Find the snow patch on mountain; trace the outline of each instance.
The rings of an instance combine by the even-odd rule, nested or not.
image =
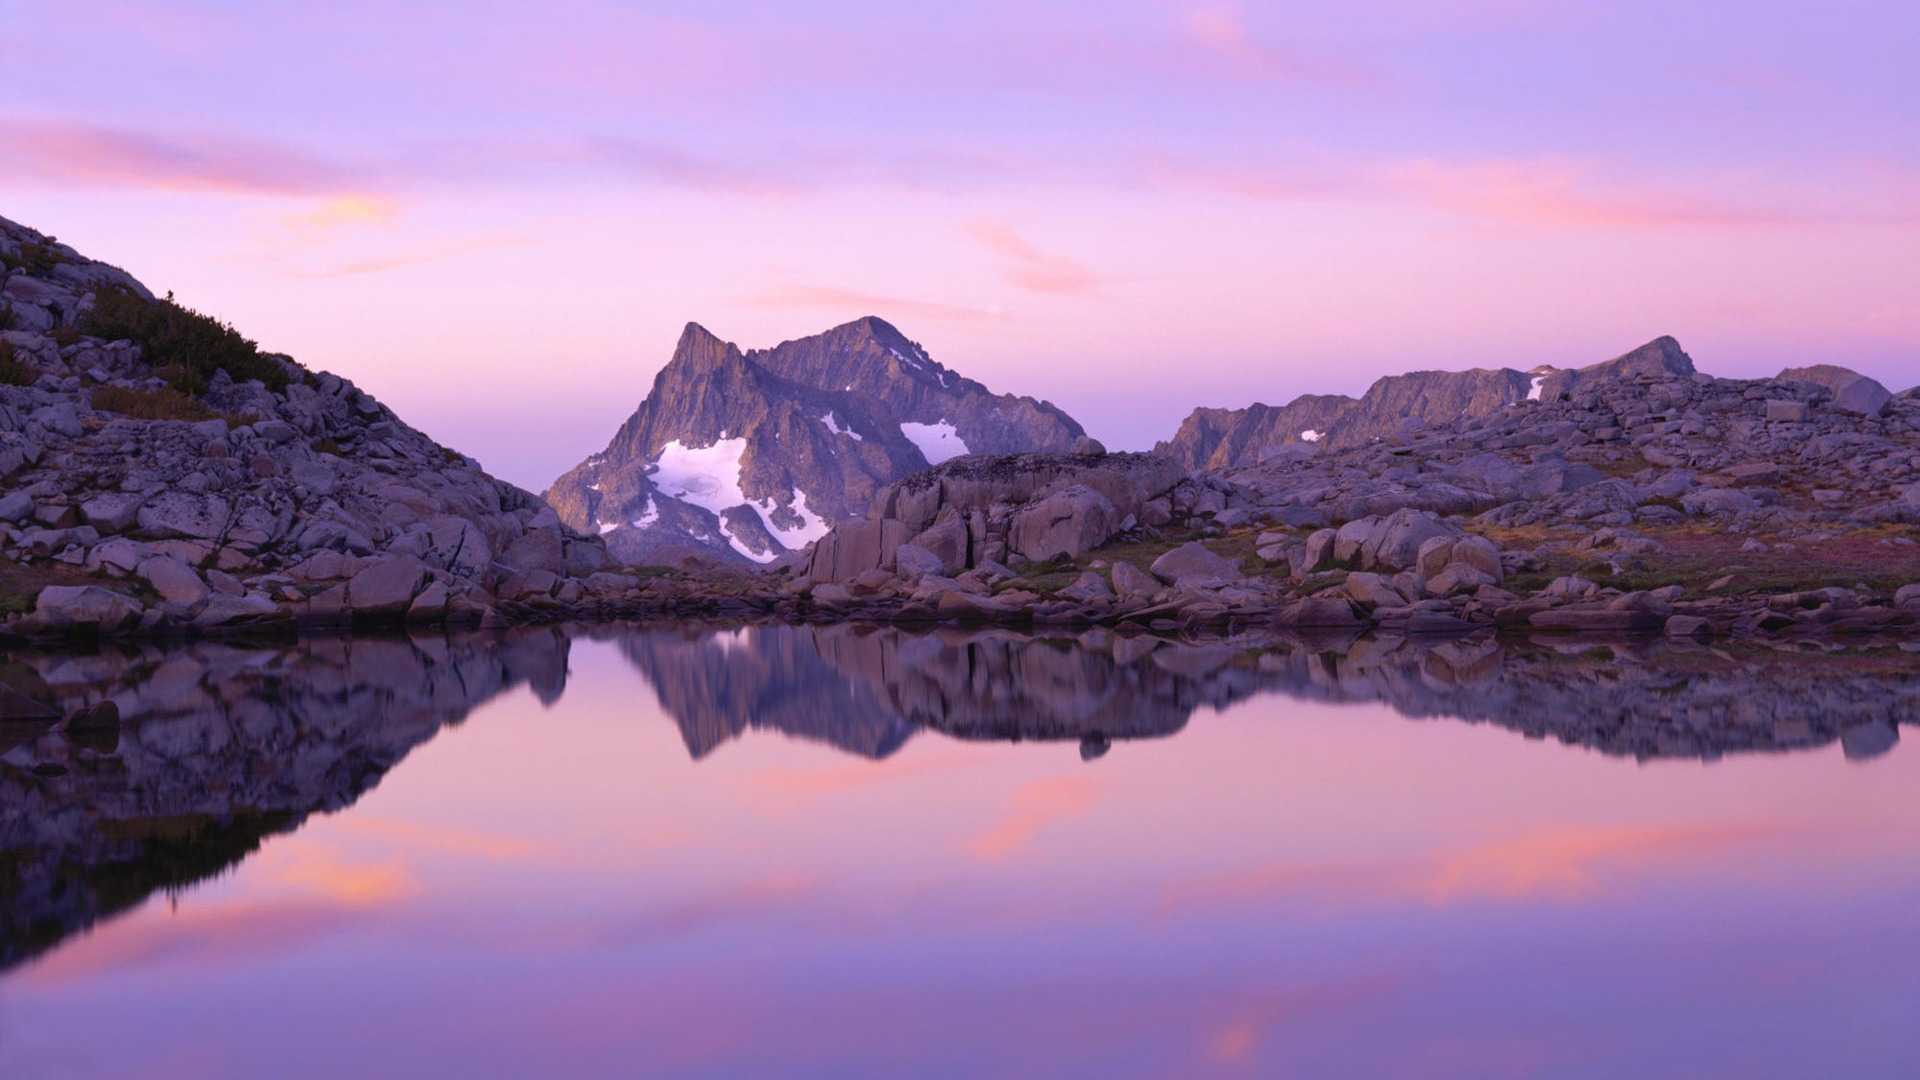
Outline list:
[[[747,438],[719,439],[708,447],[688,447],[679,440],[671,440],[663,446],[650,478],[657,489],[667,495],[718,514],[725,509],[749,502],[740,486],[741,464],[747,445]]]
[[[903,435],[918,448],[930,464],[936,465],[948,460],[971,452],[964,441],[960,439],[954,426],[943,420],[931,424],[904,422],[899,425]]]
[[[838,422],[836,414],[830,411],[824,418],[824,422],[832,435],[847,435],[856,442],[864,441],[861,435],[850,428],[842,428]]]

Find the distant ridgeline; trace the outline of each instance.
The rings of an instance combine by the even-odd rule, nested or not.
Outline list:
[[[1558,400],[1582,382],[1641,374],[1692,375],[1694,363],[1672,337],[1663,337],[1609,361],[1570,371],[1544,365],[1525,372],[1512,369],[1414,372],[1380,378],[1358,399],[1341,395],[1306,395],[1278,407],[1258,403],[1242,409],[1196,408],[1172,439],[1158,444],[1155,451],[1173,456],[1191,470],[1220,471],[1255,464],[1282,447],[1305,443],[1336,450],[1357,446],[1408,430],[1408,424],[1444,424],[1466,417],[1486,417],[1523,400]]]
[[[875,492],[891,481],[961,454],[1093,449],[1081,425],[1054,404],[998,393],[933,361],[924,349],[880,318],[866,317],[814,336],[747,353],[691,323],[645,398],[605,448],[556,480],[544,496],[570,527],[603,537],[614,557],[626,562],[657,561],[679,548],[734,562],[766,563],[811,544],[835,522],[864,514]]]

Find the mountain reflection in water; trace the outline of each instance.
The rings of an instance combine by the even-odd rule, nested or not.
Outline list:
[[[1729,653],[1677,643],[1586,644],[1265,639],[1199,644],[1100,633],[1040,638],[1001,631],[914,633],[868,626],[681,627],[666,630],[625,627],[541,628],[454,637],[311,639],[289,647],[222,644],[104,647],[92,654],[18,653],[1,657],[0,753],[0,970],[11,968],[159,890],[178,890],[220,873],[311,814],[349,807],[418,746],[495,696],[523,684],[549,704],[565,691],[569,645],[578,636],[613,644],[652,687],[697,761],[754,729],[780,733],[878,760],[924,731],[962,740],[1071,741],[1090,759],[1121,743],[1175,736],[1201,706],[1222,709],[1261,693],[1327,703],[1379,702],[1407,716],[1480,722],[1625,758],[1715,758],[1732,752],[1808,750],[1837,742],[1851,759],[1887,752],[1920,713],[1920,679],[1906,654]],[[109,699],[119,707],[121,732],[69,737],[53,720]]]

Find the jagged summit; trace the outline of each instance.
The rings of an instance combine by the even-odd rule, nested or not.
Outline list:
[[[934,361],[924,348],[879,317],[867,316],[816,335],[746,352],[691,322],[645,398],[604,449],[555,481],[546,498],[573,527],[603,535],[616,555],[631,562],[659,559],[664,550],[691,549],[733,561],[767,562],[810,544],[834,522],[861,515],[880,486],[959,454],[1071,449],[1086,437],[1080,425],[1051,403],[996,393]]]
[[[1305,395],[1279,407],[1257,403],[1244,409],[1195,409],[1172,439],[1158,444],[1156,450],[1174,456],[1190,469],[1220,470],[1258,463],[1264,456],[1301,443],[1337,449],[1362,445],[1404,430],[1408,424],[1448,423],[1463,417],[1483,417],[1522,401],[1558,400],[1578,386],[1595,379],[1629,378],[1639,375],[1691,375],[1696,371],[1692,360],[1672,336],[1663,336],[1610,360],[1570,370],[1543,363],[1527,372],[1509,368],[1456,371],[1419,371],[1377,379],[1359,399],[1340,395]]]

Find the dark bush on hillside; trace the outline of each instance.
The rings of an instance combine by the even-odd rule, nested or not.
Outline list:
[[[170,387],[148,391],[112,386],[101,386],[91,392],[91,408],[138,419],[161,420],[176,420],[194,422],[220,418],[221,414],[199,399],[188,396]]]
[[[32,385],[38,378],[39,372],[17,360],[14,346],[9,342],[0,341],[0,385],[27,386]]]
[[[63,261],[53,248],[34,242],[21,243],[19,255],[11,257],[0,255],[0,266],[9,271],[20,270],[32,276],[44,277]]]
[[[109,340],[131,340],[142,347],[144,359],[155,374],[186,395],[202,396],[215,372],[224,369],[234,381],[260,380],[271,391],[283,393],[289,380],[285,368],[260,352],[256,344],[223,322],[180,305],[171,299],[149,301],[124,288],[102,287],[95,292],[95,305],[80,326],[85,334]]]

